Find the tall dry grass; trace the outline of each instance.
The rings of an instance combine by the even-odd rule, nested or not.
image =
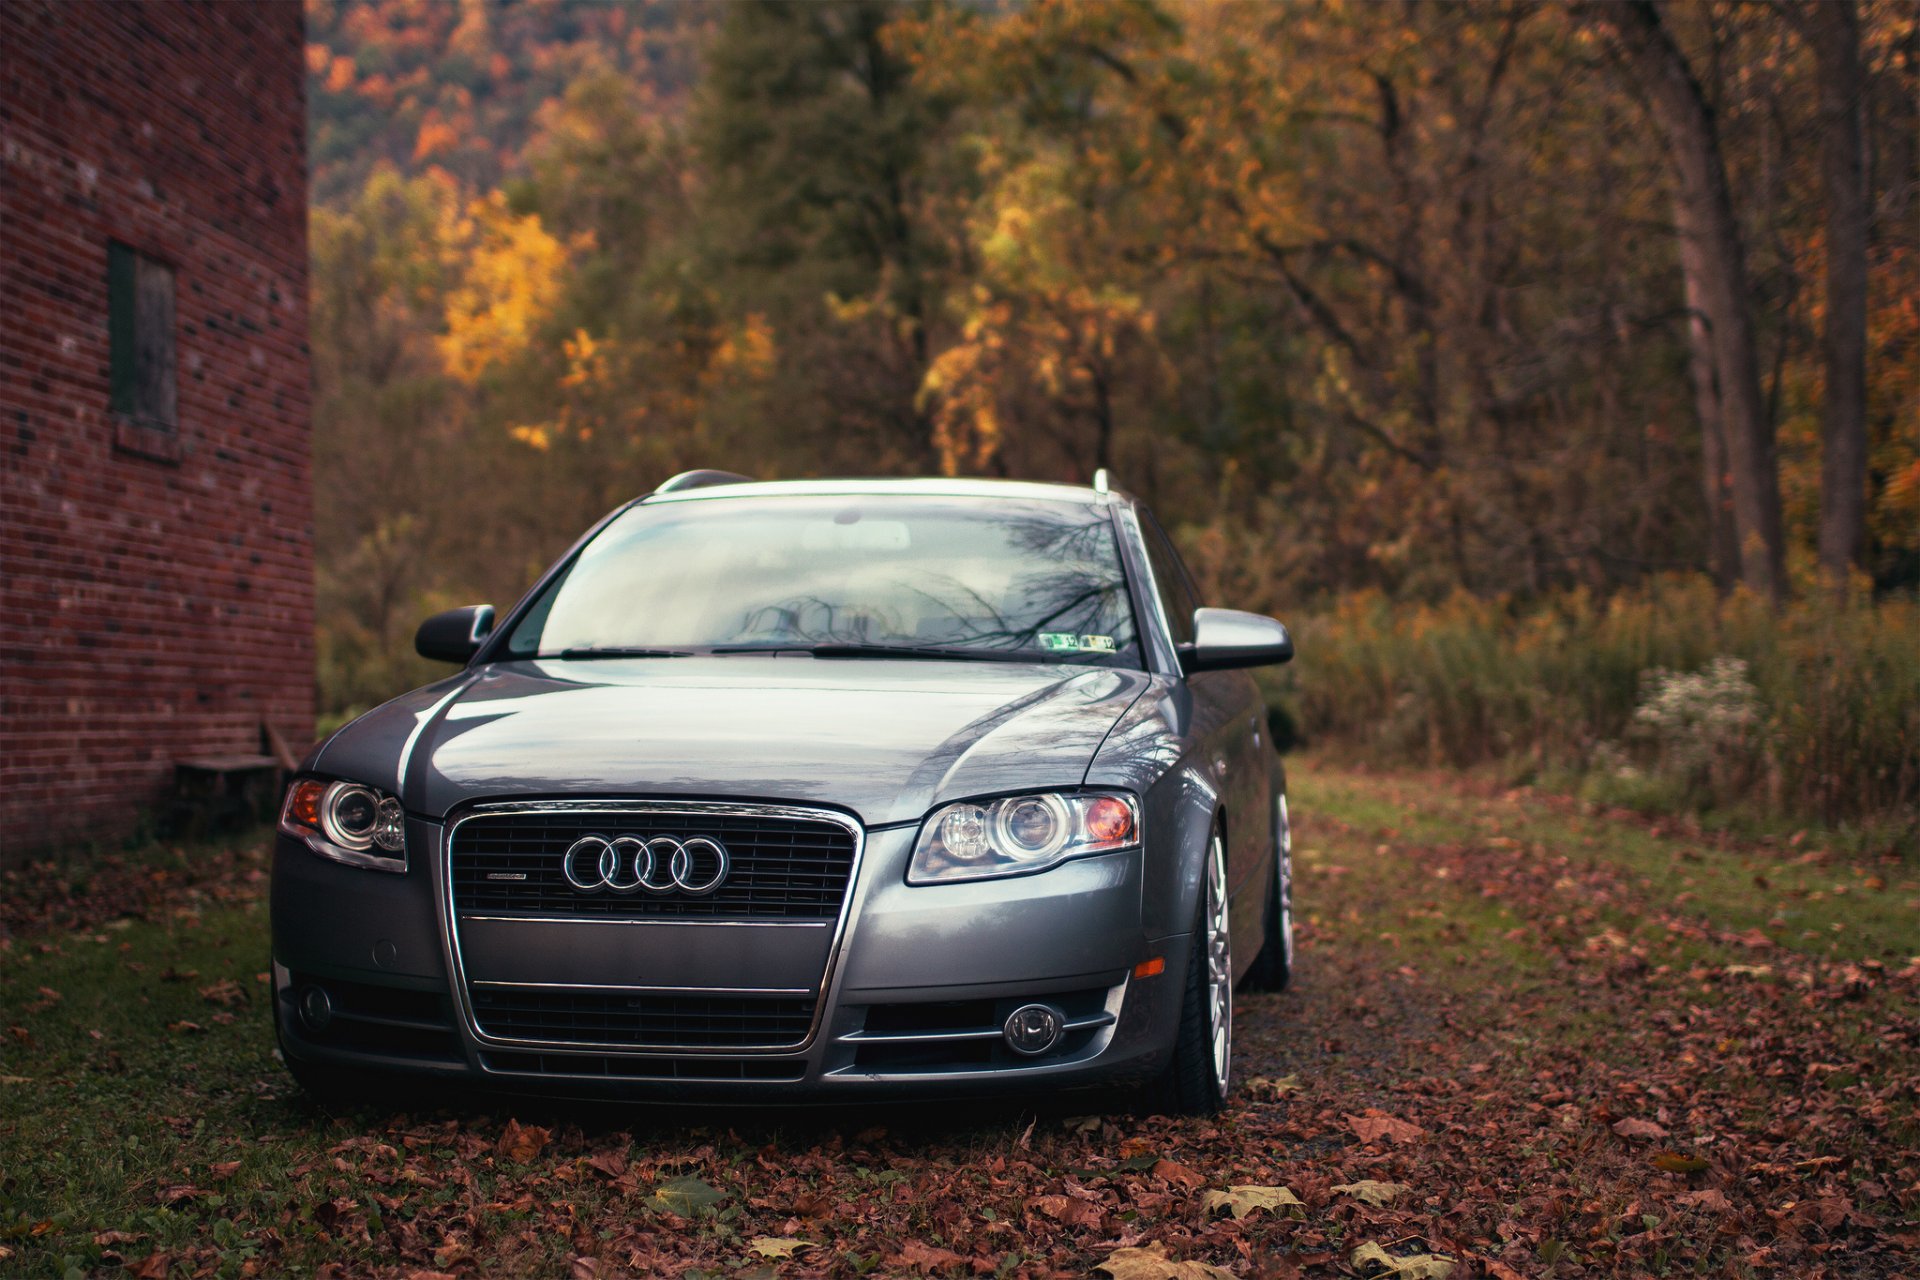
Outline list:
[[[1465,766],[1526,756],[1542,767],[1647,778],[1677,755],[1651,737],[1687,730],[1635,712],[1658,692],[1659,673],[1703,672],[1722,656],[1741,659],[1757,713],[1735,741],[1716,740],[1712,751],[1742,757],[1693,777],[1659,779],[1674,801],[1698,807],[1742,807],[1834,825],[1864,823],[1910,835],[1920,828],[1920,606],[1910,599],[1839,607],[1811,592],[1779,613],[1749,594],[1722,598],[1704,579],[1671,577],[1603,600],[1579,591],[1523,605],[1459,595],[1439,605],[1404,605],[1372,593],[1354,595],[1297,624],[1300,658],[1271,687],[1309,737],[1333,738],[1380,758]]]

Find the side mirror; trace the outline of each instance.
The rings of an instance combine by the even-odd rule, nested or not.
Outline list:
[[[416,633],[415,642],[416,651],[425,658],[465,665],[474,656],[493,629],[496,610],[489,603],[452,609],[433,615],[422,622]]]
[[[1188,673],[1283,664],[1292,658],[1295,647],[1285,624],[1261,615],[1243,611],[1200,607],[1194,614],[1194,642],[1179,646],[1182,669]]]

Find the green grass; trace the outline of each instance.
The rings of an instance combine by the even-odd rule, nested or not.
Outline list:
[[[1463,842],[1516,841],[1531,855],[1567,857],[1576,867],[1603,866],[1625,877],[1636,901],[1700,918],[1725,931],[1742,934],[1758,929],[1785,949],[1837,959],[1874,959],[1893,964],[1920,955],[1920,872],[1911,863],[1849,861],[1808,842],[1795,847],[1725,846],[1655,830],[1522,792],[1492,800],[1401,773],[1375,774],[1312,765],[1292,772],[1296,809],[1309,815],[1317,807],[1382,838],[1437,846]],[[1644,917],[1610,903],[1596,903],[1595,908],[1614,926],[1637,927]]]
[[[255,980],[268,955],[264,903],[152,923],[118,921],[102,931],[13,944],[0,960],[0,1018],[8,1026],[0,1063],[7,1120],[0,1129],[6,1176],[0,1187],[0,1232],[39,1244],[55,1274],[98,1261],[95,1233],[118,1229],[144,1237],[141,1253],[191,1241],[211,1229],[208,1210],[260,1210],[287,1192],[285,1163],[255,1139],[282,1126],[292,1104],[263,1023],[264,985]],[[228,1008],[200,994],[224,980],[246,993],[246,1003]],[[167,1187],[199,1187],[209,1192],[179,1208],[163,1204]],[[216,1182],[212,1165],[241,1160],[240,1172]],[[249,1252],[244,1238],[231,1241],[237,1265]]]

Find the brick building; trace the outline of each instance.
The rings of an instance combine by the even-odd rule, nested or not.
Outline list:
[[[298,743],[311,733],[314,681],[303,16],[299,2],[151,4],[8,0],[0,4],[0,860],[129,832],[168,791],[178,759],[261,752],[264,722]]]

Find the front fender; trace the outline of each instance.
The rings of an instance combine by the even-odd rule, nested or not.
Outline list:
[[[1142,924],[1149,939],[1189,933],[1198,914],[1210,838],[1225,803],[1188,731],[1192,721],[1191,696],[1182,682],[1159,676],[1113,727],[1091,764],[1085,784],[1127,790],[1141,796],[1146,854],[1142,886]]]
[[[395,698],[361,715],[320,744],[301,766],[301,771],[348,779],[386,790],[400,797],[411,811],[418,810],[419,790],[407,788],[415,745],[432,719],[443,712],[447,703],[473,680],[471,673],[464,671]]]

